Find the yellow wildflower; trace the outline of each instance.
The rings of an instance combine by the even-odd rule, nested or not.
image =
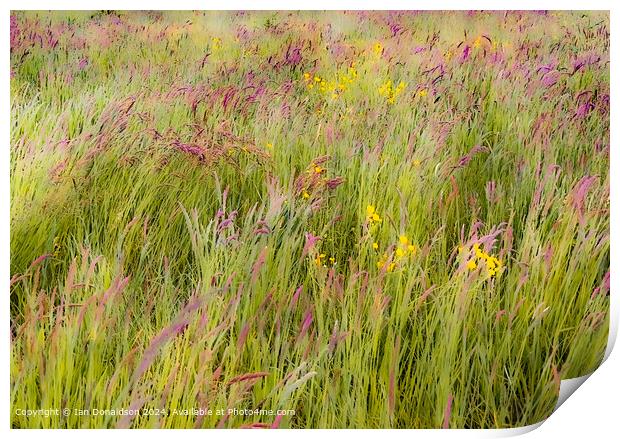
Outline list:
[[[212,48],[215,50],[217,50],[221,48],[221,45],[222,41],[220,38],[214,37],[211,39],[212,43]]]
[[[380,217],[376,211],[375,207],[372,205],[368,205],[366,210],[367,212],[367,219],[371,224],[381,222],[381,218]]]
[[[381,86],[378,90],[380,95],[386,97],[387,103],[391,104],[395,103],[396,98],[402,91],[406,87],[405,83],[401,81],[396,88],[394,88],[391,80],[389,80]]]
[[[501,262],[495,257],[483,251],[479,243],[475,243],[470,249],[466,249],[462,246],[458,247],[459,254],[466,250],[469,254],[473,253],[473,257],[467,261],[466,266],[469,270],[475,270],[478,266],[478,264],[484,264],[487,273],[490,278],[494,276],[500,271]]]
[[[318,253],[316,257],[315,258],[315,263],[320,266],[322,263],[322,259],[323,259],[327,256],[323,253],[319,254]]]

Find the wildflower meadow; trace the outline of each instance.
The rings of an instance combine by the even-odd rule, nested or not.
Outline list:
[[[560,381],[593,372],[603,359],[609,328],[609,92],[609,12],[429,11],[252,11],[51,11],[12,11],[10,21],[10,346],[11,426],[17,428],[504,428],[530,425],[549,417],[557,401]]]

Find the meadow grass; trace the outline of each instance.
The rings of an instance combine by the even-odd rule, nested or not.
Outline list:
[[[609,303],[609,13],[570,12],[360,12],[14,12],[11,16],[11,420],[12,427],[75,428],[83,427],[496,428],[529,425],[549,416],[557,400],[560,380],[592,372],[601,362],[607,343]],[[17,416],[16,409],[61,408],[142,410],[138,415]],[[247,415],[227,414],[231,408],[261,410]],[[200,407],[214,411],[203,415],[181,411]]]

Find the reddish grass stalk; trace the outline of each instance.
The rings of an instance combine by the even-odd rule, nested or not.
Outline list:
[[[118,421],[115,428],[120,429],[126,429],[130,428],[132,422],[143,405],[147,402],[148,398],[141,398],[132,402],[129,408],[130,413],[134,413],[132,415],[122,416]]]
[[[237,344],[237,347],[238,351],[241,351],[245,343],[248,333],[249,333],[250,325],[249,323],[246,323],[242,328],[240,332]]]
[[[269,375],[269,373],[265,372],[251,372],[253,373],[248,373],[237,376],[231,379],[228,383],[228,385],[234,384],[235,383],[258,379]]]
[[[444,419],[443,423],[442,428],[445,429],[449,428],[449,423],[451,415],[453,399],[453,395],[451,393],[448,397],[448,399],[447,404],[444,413]]]
[[[262,423],[258,422],[259,423],[246,424],[239,427],[242,429],[267,429],[271,428],[271,425],[266,423]]]
[[[294,308],[298,300],[300,293],[302,292],[303,286],[299,286],[296,290],[291,300],[289,308],[291,310]]]
[[[432,286],[429,288],[420,296],[416,305],[416,311],[420,308],[427,298],[436,287],[434,286]]]
[[[268,248],[264,247],[252,268],[252,276],[251,281],[253,285],[255,283],[257,279],[261,269],[265,262]]]
[[[42,262],[46,259],[52,255],[48,253],[40,256],[33,261],[29,267],[29,269],[30,269],[36,266]]]
[[[282,419],[284,415],[282,414],[278,414],[273,422],[270,427],[272,429],[278,429]]]
[[[301,325],[299,334],[298,339],[298,341],[301,340],[308,330],[313,320],[312,310],[308,310],[305,315]]]
[[[313,235],[312,233],[306,233],[305,236],[306,241],[305,242],[304,249],[303,247],[301,258],[303,259],[315,246],[317,241],[321,240],[321,237]]]
[[[188,319],[182,319],[175,322],[171,325],[163,329],[151,342],[145,352],[142,360],[138,367],[133,374],[133,380],[136,381],[140,378],[153,362],[160,348],[169,340],[175,337],[184,331],[187,327],[189,323]]]

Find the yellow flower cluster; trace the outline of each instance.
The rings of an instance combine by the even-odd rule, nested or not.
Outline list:
[[[498,258],[483,251],[478,243],[475,243],[471,248],[467,250],[467,255],[468,259],[466,264],[467,270],[473,271],[480,267],[486,268],[486,272],[489,277],[493,277],[499,272],[502,267],[502,263]],[[459,253],[463,253],[465,249],[461,246],[458,247]]]
[[[393,253],[391,258],[391,262],[387,263],[390,255],[383,253],[383,254],[377,263],[377,268],[384,269],[388,272],[392,272],[396,268],[397,264],[405,258],[416,254],[417,250],[416,246],[411,243],[406,235],[401,235]],[[379,244],[373,243],[373,248],[377,249]]]
[[[403,257],[407,254],[413,255],[417,252],[415,245],[414,246],[404,234],[399,237],[399,242],[398,246],[396,250],[396,256],[399,258]]]
[[[346,73],[341,72],[337,72],[334,79],[328,80],[325,78],[318,75],[312,75],[308,72],[304,73],[304,79],[307,89],[316,91],[323,94],[329,94],[332,99],[336,99],[343,93],[348,90],[358,76],[355,66],[355,62],[347,69]]]
[[[373,51],[377,56],[381,56],[383,52],[383,47],[381,43],[377,42],[373,47]]]
[[[211,48],[215,51],[221,49],[222,45],[222,41],[220,38],[216,37],[212,37],[211,40]]]
[[[327,259],[329,261],[331,265],[335,265],[336,261],[335,257],[331,256],[332,257],[327,258],[326,254],[322,253],[317,253],[317,254],[314,259],[316,265],[325,267],[327,266],[325,262],[326,262]]]
[[[490,42],[492,41],[486,37],[480,35],[475,38],[475,39],[472,44],[473,48],[475,49],[484,48],[484,49],[496,51],[498,47],[497,41]]]
[[[386,81],[379,89],[379,94],[385,98],[389,104],[394,104],[399,94],[403,91],[407,84],[401,81],[395,88],[391,80]]]
[[[393,262],[387,263],[388,257],[388,256],[385,252],[377,263],[377,267],[380,269],[386,268],[384,269],[388,272],[393,272],[396,266],[396,263],[392,261]]]
[[[367,220],[370,225],[373,225],[381,222],[381,219],[379,215],[376,210],[375,206],[371,205],[368,205],[366,209],[366,214]]]

